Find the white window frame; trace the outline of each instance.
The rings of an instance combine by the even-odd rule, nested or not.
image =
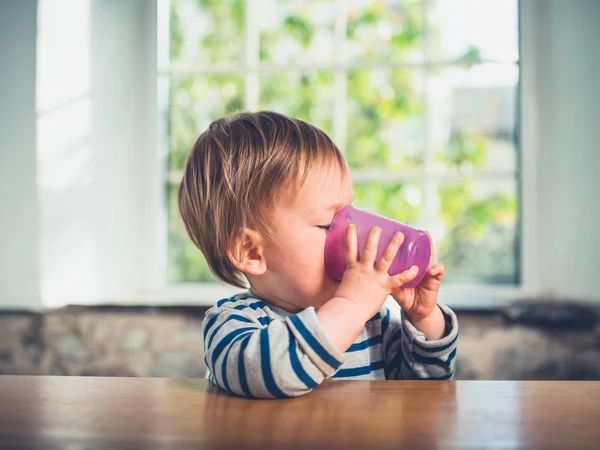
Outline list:
[[[341,149],[345,149],[346,127],[346,74],[349,69],[366,68],[428,68],[423,64],[342,64],[343,54],[336,52],[337,59],[330,65],[299,65],[292,67],[273,64],[258,64],[259,35],[252,5],[256,0],[247,0],[250,6],[246,8],[246,60],[240,65],[216,65],[183,70],[169,67],[169,20],[169,0],[155,0],[151,5],[149,13],[154,19],[144,31],[152,43],[156,41],[155,58],[149,57],[149,61],[154,62],[155,83],[148,82],[150,103],[156,106],[153,118],[148,117],[149,129],[158,130],[147,142],[157,152],[148,152],[147,173],[148,202],[145,211],[148,227],[145,237],[148,265],[144,278],[144,289],[129,298],[117,299],[123,302],[170,304],[209,305],[240,290],[220,283],[188,283],[180,285],[169,285],[166,280],[167,248],[167,219],[164,189],[170,175],[166,173],[167,141],[165,116],[169,74],[201,73],[245,73],[245,105],[247,109],[256,109],[258,105],[258,73],[266,71],[288,71],[311,69],[334,69],[334,121],[333,138]],[[532,63],[522,70],[521,62],[536,54],[536,6],[534,2],[520,2],[519,9],[520,35],[519,78],[520,86],[520,170],[507,172],[499,171],[477,171],[475,178],[503,177],[520,175],[520,276],[521,284],[514,286],[446,283],[440,293],[440,301],[452,306],[481,309],[498,307],[520,298],[532,298],[538,294],[537,227],[537,198],[536,113],[535,68]],[[377,179],[418,180],[425,186],[424,207],[426,221],[435,220],[436,183],[445,178],[459,177],[458,173],[441,173],[435,170],[433,153],[425,141],[425,163],[423,168],[416,170],[405,170],[392,173],[380,170],[354,170],[353,175],[355,180]],[[338,44],[345,39],[345,14],[336,14],[335,37]],[[338,8],[344,8],[347,0],[335,0]],[[425,129],[425,140],[429,135]]]

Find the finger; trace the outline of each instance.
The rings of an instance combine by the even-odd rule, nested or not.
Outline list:
[[[398,288],[395,295],[393,297],[399,305],[403,310],[407,311],[411,309],[414,303],[414,298],[406,294],[407,289]]]
[[[358,249],[356,228],[353,224],[349,224],[346,230],[346,262],[348,267],[353,265],[357,262],[358,254],[357,247]]]
[[[419,271],[418,266],[413,266],[405,271],[392,277],[394,288],[400,287],[411,281],[418,275]]]
[[[433,240],[430,233],[427,230],[426,233],[429,239],[430,243],[430,258],[428,266],[430,267],[434,265],[435,261],[435,250],[433,242]]]
[[[427,290],[434,291],[438,289],[444,276],[445,270],[441,264],[437,264],[428,269],[420,285],[423,289]]]
[[[373,266],[374,265],[378,247],[379,240],[381,233],[381,228],[377,227],[373,227],[370,231],[368,235],[367,240],[365,244],[364,250],[361,256],[360,261],[364,263],[369,266]]]
[[[428,271],[428,275],[437,279],[441,281],[444,276],[445,272],[445,269],[443,265],[439,264],[434,264]]]
[[[381,271],[388,271],[398,251],[404,240],[404,235],[400,232],[396,232],[380,258],[375,265],[376,270]]]

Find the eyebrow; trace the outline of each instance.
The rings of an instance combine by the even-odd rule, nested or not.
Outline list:
[[[345,203],[336,203],[324,208],[328,211],[333,210],[338,210],[345,206]],[[353,193],[350,203],[352,203],[355,199],[355,197]]]
[[[342,203],[337,203],[330,205],[324,209],[327,211],[336,210],[336,211],[342,208],[345,205]]]

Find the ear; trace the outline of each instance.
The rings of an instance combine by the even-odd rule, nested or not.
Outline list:
[[[227,255],[234,266],[243,273],[251,275],[261,275],[265,273],[267,268],[264,252],[264,241],[261,235],[257,232],[246,228],[238,239],[227,251]]]

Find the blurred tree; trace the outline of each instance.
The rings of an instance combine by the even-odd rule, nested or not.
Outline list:
[[[349,3],[347,14],[346,50],[350,61],[368,64],[370,68],[349,70],[347,76],[347,158],[352,169],[393,169],[419,168],[424,163],[425,132],[423,72],[419,69],[392,69],[385,66],[391,61],[417,61],[424,58],[423,2],[416,0],[378,0]],[[518,205],[515,179],[511,178],[502,183],[478,182],[466,177],[455,183],[438,182],[439,222],[433,225],[439,259],[447,265],[448,279],[472,279],[498,282],[515,282],[517,278],[517,233]],[[244,48],[244,0],[171,0],[171,64],[196,65],[242,62]],[[261,16],[259,58],[261,62],[331,62],[336,50],[332,45],[335,17],[334,2],[327,0],[269,0]],[[233,74],[171,76],[169,110],[169,169],[173,174],[181,170],[191,145],[212,120],[244,109],[244,72]],[[276,110],[313,123],[329,133],[333,131],[333,69],[261,72],[259,79],[259,108]],[[421,224],[423,220],[423,185],[403,182],[380,182],[375,180],[355,183],[356,205],[411,224]],[[173,282],[207,281],[213,279],[201,254],[189,241],[177,210],[177,182],[172,180],[167,189],[169,221],[168,279]],[[436,149],[436,161],[446,169],[473,173],[491,162],[493,138],[473,131],[459,130],[451,134],[441,149]],[[481,51],[471,44],[456,62],[457,66],[469,68],[481,64]]]
[[[329,71],[317,70],[292,73],[266,73],[261,75],[260,84],[260,98],[259,109],[264,109],[282,112],[294,117],[310,122],[330,134],[333,132],[333,117],[332,113],[333,105],[333,74]]]

